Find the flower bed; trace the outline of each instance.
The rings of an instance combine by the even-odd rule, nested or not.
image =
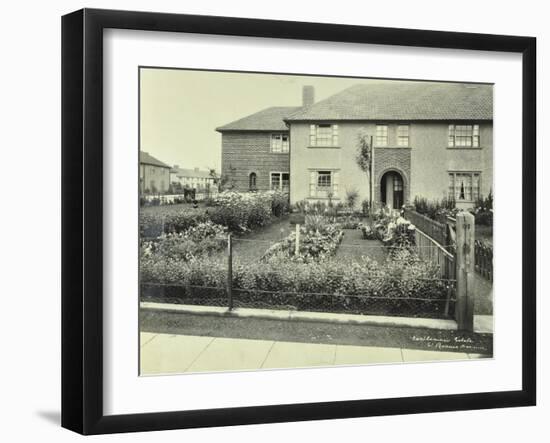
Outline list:
[[[141,258],[146,258],[153,255],[156,255],[168,260],[182,260],[186,261],[214,253],[222,249],[227,246],[227,228],[207,221],[188,228],[185,232],[164,234],[153,241],[144,241],[141,246],[142,250]]]
[[[140,211],[140,234],[142,238],[149,238],[158,237],[163,233],[168,234],[181,233],[200,223],[208,221],[227,227],[229,231],[239,233],[249,231],[255,228],[264,226],[270,223],[273,217],[281,216],[288,211],[288,196],[283,193],[274,191],[268,192],[240,193],[228,191],[216,195],[218,196],[210,201],[208,207],[197,209],[182,207],[168,207],[146,208],[153,211]]]
[[[306,217],[306,224],[300,227],[300,238],[298,255],[295,254],[296,250],[296,233],[292,232],[288,237],[270,247],[261,259],[267,261],[274,257],[290,260],[294,262],[301,262],[305,263],[316,261],[324,260],[333,255],[341,241],[343,236],[343,232],[338,224],[327,223],[324,217],[320,216]]]

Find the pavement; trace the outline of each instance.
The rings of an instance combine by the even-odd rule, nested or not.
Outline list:
[[[253,340],[249,339],[142,332],[140,336],[140,375],[152,375],[225,371],[245,371],[249,370],[339,366],[344,365],[359,365],[437,361],[464,360],[487,358],[487,355],[456,352],[445,352],[400,348],[310,343],[302,343],[272,340]]]

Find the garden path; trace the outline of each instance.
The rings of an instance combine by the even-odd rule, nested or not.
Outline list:
[[[263,256],[265,252],[270,246],[288,236],[295,227],[289,224],[289,216],[283,216],[269,225],[244,235],[233,237],[233,255],[234,259],[242,263],[250,263],[257,262]]]
[[[344,229],[344,236],[342,242],[339,247],[336,254],[336,259],[345,259],[357,261],[363,256],[367,256],[381,263],[385,262],[387,255],[387,250],[379,240],[367,240],[363,239],[361,230],[357,229]]]

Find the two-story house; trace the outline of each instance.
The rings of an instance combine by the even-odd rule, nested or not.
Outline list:
[[[239,191],[258,190],[289,190],[290,176],[290,143],[289,128],[283,119],[303,108],[299,107],[271,107],[215,129],[222,134],[222,176],[227,182],[226,186]],[[314,88],[306,85],[303,89],[303,107],[311,106],[314,101]]]
[[[170,180],[170,166],[159,160],[148,153],[149,152],[140,151],[140,166],[139,171],[140,189],[140,193],[143,194],[153,193],[154,194],[167,192],[169,190]]]
[[[375,83],[356,85],[317,103],[312,103],[293,111],[287,110],[282,118],[287,129],[289,158],[288,168],[290,203],[302,200],[344,200],[347,192],[358,191],[361,200],[368,199],[372,186],[374,204],[398,208],[418,195],[429,199],[454,198],[459,207],[471,207],[479,195],[486,196],[492,188],[493,173],[492,136],[493,114],[492,85],[433,82],[381,81]],[[371,179],[357,164],[358,139],[360,134],[366,135],[373,141]],[[237,143],[239,149],[246,151],[248,164],[253,164],[256,157],[255,151]],[[222,168],[227,167],[226,145],[222,142]]]

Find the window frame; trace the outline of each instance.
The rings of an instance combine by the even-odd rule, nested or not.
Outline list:
[[[450,149],[481,149],[480,123],[453,123],[448,125],[447,147]],[[457,137],[460,137],[461,141],[463,141],[467,144],[457,144]],[[460,127],[461,135],[457,135],[457,127]],[[469,128],[468,127],[472,128],[464,135],[465,128]],[[469,144],[467,143],[469,138]]]
[[[387,124],[376,124],[375,127],[374,146],[377,147],[388,147],[389,145],[389,125]],[[385,128],[385,135],[379,135],[379,128]],[[380,143],[380,139],[385,139],[385,143],[383,144]]]
[[[410,124],[406,123],[408,124],[399,124],[397,125],[396,134],[396,146],[399,147],[410,147]],[[401,135],[399,130],[403,128],[406,128],[406,135]],[[400,143],[405,139],[406,139],[406,143],[404,144]]]
[[[332,193],[331,199],[339,199],[339,177],[340,169],[321,168],[323,169],[308,169],[309,175],[310,173],[308,198],[313,199],[328,199],[328,193]],[[330,184],[328,186],[320,185],[320,179],[322,175],[319,173],[329,173],[324,175],[329,175]],[[315,174],[315,178],[312,183],[311,174]],[[327,195],[319,195],[319,192],[327,193]]]
[[[482,171],[448,171],[448,176],[447,197],[452,198],[458,203],[472,203],[476,202],[481,195],[482,181]],[[456,197],[457,193],[456,187],[457,185],[457,175],[470,175],[470,199],[460,199]],[[478,175],[477,186],[477,195],[474,195],[474,176]],[[450,177],[453,176],[453,190],[451,195],[451,182]]]
[[[334,123],[316,123],[314,124],[310,124],[309,145],[307,146],[314,148],[339,148],[339,125]],[[328,144],[319,144],[319,128],[325,128],[330,127],[331,131],[330,135],[322,138],[322,140],[329,140]]]
[[[290,188],[290,172],[286,171],[270,171],[269,176],[269,182],[270,190],[276,190],[284,192],[289,192]],[[279,184],[278,188],[274,188],[273,185],[273,175],[278,175],[279,177]],[[288,175],[288,188],[289,189],[285,190],[283,185],[284,184],[283,175],[286,175],[284,174]]]
[[[277,154],[289,154],[290,150],[290,133],[288,132],[272,132],[269,137],[270,141],[270,153]],[[281,138],[281,150],[279,151],[274,150],[274,137],[276,136],[280,136]],[[287,142],[286,144],[287,148],[285,152],[284,147],[283,137],[286,136],[287,138]]]

